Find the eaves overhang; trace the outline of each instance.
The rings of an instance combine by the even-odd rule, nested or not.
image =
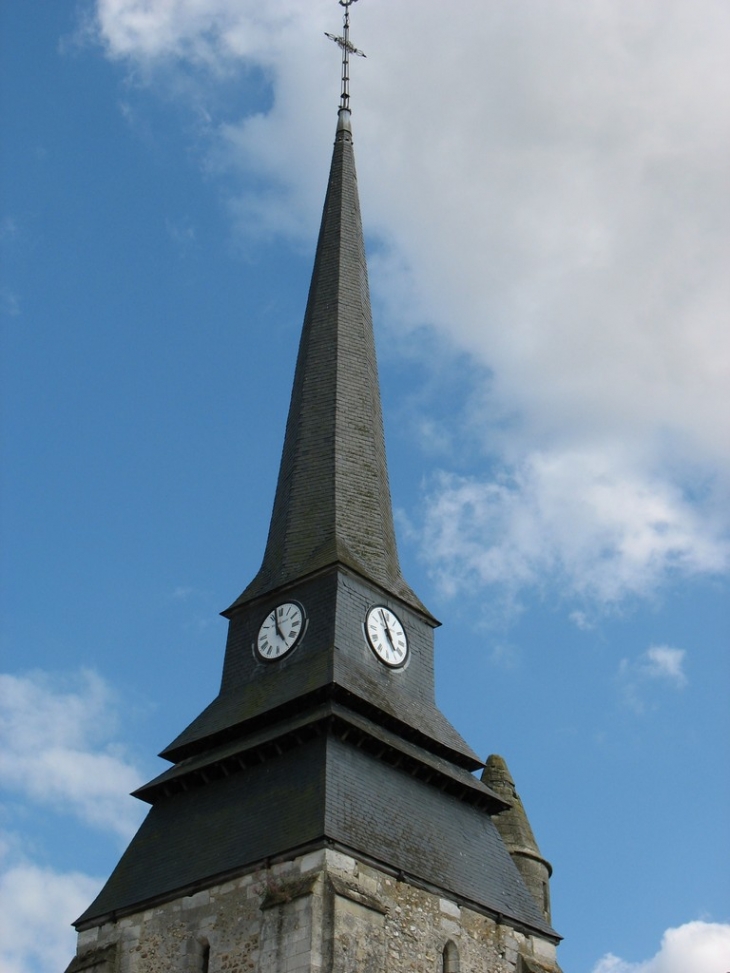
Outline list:
[[[506,810],[511,806],[465,768],[403,736],[330,698],[308,708],[305,712],[282,714],[282,718],[236,739],[226,741],[185,759],[133,792],[134,796],[150,804],[191,788],[204,786],[212,780],[238,773],[298,746],[312,737],[329,731],[343,741],[373,754],[388,764],[401,767],[410,774],[493,814]]]

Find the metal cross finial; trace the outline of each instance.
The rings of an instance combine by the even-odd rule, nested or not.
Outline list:
[[[339,0],[340,5],[344,8],[343,36],[335,35],[325,32],[326,36],[338,44],[342,51],[342,78],[341,97],[339,111],[349,111],[349,55],[354,54],[362,57],[366,57],[363,51],[356,48],[349,40],[349,8],[355,0]]]

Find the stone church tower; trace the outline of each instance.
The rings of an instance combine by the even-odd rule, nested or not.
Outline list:
[[[76,922],[79,948],[66,973],[520,973],[558,971],[547,887],[550,867],[541,857],[503,760],[492,757],[480,781],[474,774],[485,766],[435,704],[433,632],[438,623],[407,584],[399,567],[388,482],[365,255],[361,225],[347,86],[349,0],[345,6],[342,99],[268,539],[260,572],[225,613],[229,630],[220,694],[162,753],[172,766],[135,793],[152,807],[97,899]]]

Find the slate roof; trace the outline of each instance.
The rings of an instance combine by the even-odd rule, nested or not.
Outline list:
[[[396,546],[387,470],[366,261],[362,229],[349,111],[340,111],[337,131],[308,301],[304,321],[270,529],[261,570],[225,615],[240,604],[333,563],[343,563],[423,612],[427,611],[402,577]]]
[[[519,928],[536,931],[556,941],[558,937],[543,917],[523,882],[488,813],[343,740],[333,732],[326,732],[244,770],[187,790],[183,795],[157,801],[101,893],[76,923],[83,928],[223,880],[254,865],[332,843],[419,883],[438,889],[485,912],[511,920]]]
[[[279,752],[315,732],[318,724],[337,722],[359,732],[356,745],[368,749],[362,738],[370,737],[370,748],[380,752],[386,760],[402,762],[404,756],[414,767],[417,763],[416,774],[441,778],[441,786],[453,784],[452,791],[465,794],[470,791],[474,803],[495,813],[505,811],[510,805],[482,780],[478,780],[465,768],[423,746],[420,741],[410,740],[401,733],[385,728],[380,721],[374,721],[331,698],[311,702],[309,707],[295,713],[284,713],[259,726],[256,730],[218,744],[180,761],[134,792],[136,796],[152,804],[161,795],[166,796],[174,792],[178,784],[184,789],[196,780],[205,780],[235,772],[266,757],[266,753]]]

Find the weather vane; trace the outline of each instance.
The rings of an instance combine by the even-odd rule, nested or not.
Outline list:
[[[362,57],[366,57],[363,51],[356,48],[349,40],[349,8],[355,0],[339,0],[340,5],[344,7],[343,35],[339,36],[326,32],[324,33],[342,49],[342,81],[340,107],[340,111],[349,111],[349,55],[353,54]]]

